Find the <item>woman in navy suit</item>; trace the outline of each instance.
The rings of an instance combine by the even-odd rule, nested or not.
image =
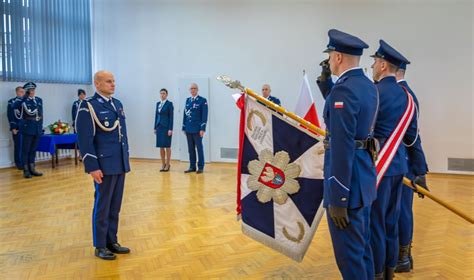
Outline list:
[[[171,145],[173,125],[173,112],[174,110],[172,102],[167,100],[168,94],[168,90],[164,88],[160,90],[161,101],[157,102],[156,105],[155,122],[154,126],[156,137],[156,147],[160,147],[160,152],[162,163],[162,167],[160,172],[165,172],[169,171],[170,167],[171,149]]]

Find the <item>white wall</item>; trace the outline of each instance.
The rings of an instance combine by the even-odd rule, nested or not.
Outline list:
[[[63,84],[49,84],[37,83],[36,96],[43,98],[44,120],[44,127],[59,119],[71,123],[71,109],[73,101],[77,99],[77,89],[82,88],[90,95],[92,89],[91,86],[85,85]],[[13,143],[9,127],[7,116],[7,101],[11,98],[15,96],[15,88],[18,86],[23,86],[25,82],[0,82],[0,163],[0,167],[8,167],[13,165]]]
[[[327,56],[321,52],[327,44],[327,29],[336,28],[358,35],[371,46],[363,58],[362,65],[369,68],[373,60],[368,56],[378,48],[378,39],[383,38],[405,54],[413,63],[409,66],[407,79],[418,96],[422,109],[421,127],[424,146],[431,171],[447,173],[447,157],[474,158],[473,141],[473,49],[473,1],[245,1],[207,1],[93,0],[94,70],[108,69],[115,73],[117,84],[117,97],[123,101],[127,118],[132,157],[157,158],[158,153],[152,131],[154,111],[160,87],[168,87],[171,101],[178,101],[178,77],[192,75],[211,77],[210,92],[211,160],[224,161],[220,156],[220,147],[237,148],[238,112],[230,96],[232,92],[214,79],[216,75],[227,74],[241,81],[247,86],[259,91],[263,83],[271,83],[274,95],[280,98],[284,106],[294,109],[304,68],[313,81],[318,74],[318,63]],[[313,82],[313,91],[318,107],[318,112],[322,113],[323,101]],[[181,124],[175,124],[174,147],[181,136]]]

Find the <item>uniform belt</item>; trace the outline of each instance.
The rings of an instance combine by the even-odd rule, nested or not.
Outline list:
[[[359,149],[363,150],[367,149],[367,141],[365,140],[355,140],[355,149]],[[330,149],[330,145],[328,140],[324,139],[326,140],[323,141],[325,150],[326,150]]]
[[[38,121],[42,119],[42,117],[40,116],[34,117],[24,116],[24,119],[27,120],[34,121]]]

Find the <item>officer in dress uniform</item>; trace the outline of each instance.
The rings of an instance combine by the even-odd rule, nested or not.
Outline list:
[[[30,178],[33,176],[40,176],[44,175],[35,169],[35,157],[40,138],[43,133],[43,104],[42,99],[36,96],[35,95],[36,84],[32,82],[28,82],[23,87],[25,92],[24,96],[13,104],[13,108],[20,111],[20,124],[19,129],[22,139],[22,159],[24,166],[24,178]]]
[[[412,189],[405,187],[402,190],[400,216],[398,223],[399,231],[399,252],[397,266],[394,272],[410,272],[413,268],[413,259],[411,255],[411,247],[413,235],[413,199],[414,193]],[[425,174],[428,172],[428,168],[422,147],[420,135],[418,134],[413,143],[403,143],[407,147],[407,153],[408,173],[404,176],[410,179],[415,183],[428,190],[425,176],[420,174]],[[413,98],[416,105],[416,112],[414,117],[419,118],[419,104],[416,96],[405,80],[405,75],[407,64],[403,62],[396,74],[397,82],[398,84],[408,90],[408,91]],[[410,156],[410,153],[416,153],[416,156]],[[423,195],[419,193],[419,197],[423,198]],[[420,175],[415,177],[415,173]]]
[[[16,167],[20,170],[24,170],[24,166],[22,161],[21,152],[21,147],[22,143],[21,139],[21,134],[19,133],[20,119],[20,115],[21,113],[19,109],[14,109],[14,105],[16,102],[20,102],[25,92],[22,86],[15,88],[16,96],[8,101],[7,111],[7,115],[9,123],[10,131],[11,131],[14,145],[14,159]]]
[[[400,212],[400,202],[403,185],[403,177],[408,172],[406,156],[407,151],[404,145],[400,145],[395,152],[393,159],[377,188],[377,198],[372,205],[371,220],[371,245],[374,257],[375,279],[393,279],[395,267],[397,263],[399,249],[398,242],[398,223]],[[408,101],[408,96],[396,81],[396,73],[401,65],[410,63],[407,59],[396,50],[384,41],[380,39],[380,46],[374,55],[373,71],[373,75],[380,97],[380,105],[375,130],[375,137],[379,140],[382,147],[398,125],[407,107]],[[417,136],[417,119],[413,118],[403,138],[404,143],[414,143]],[[419,161],[419,154],[408,151],[415,161]],[[425,174],[415,174],[416,176]]]
[[[332,28],[328,33],[329,37],[329,43],[325,52],[329,52],[329,62],[332,73],[339,77],[327,96],[324,109],[324,119],[327,126],[327,132],[325,140],[324,183],[324,206],[327,210],[328,223],[337,265],[344,279],[374,279],[373,263],[369,240],[370,218],[370,207],[376,196],[376,177],[374,163],[368,148],[373,141],[373,126],[375,121],[377,104],[377,95],[375,86],[364,74],[363,70],[359,66],[360,56],[368,45],[359,38]]]
[[[174,112],[174,107],[172,102],[167,99],[168,95],[168,90],[163,87],[160,91],[161,100],[156,103],[155,119],[154,128],[154,132],[156,136],[156,147],[160,147],[160,154],[162,162],[162,167],[159,172],[167,172],[170,170],[171,148],[173,128]]]
[[[282,105],[281,104],[280,100],[276,97],[271,95],[271,89],[270,85],[266,84],[265,83],[262,87],[262,93],[263,97],[264,97],[268,100],[278,105]]]
[[[95,255],[99,258],[106,260],[112,260],[116,258],[116,254],[127,254],[131,250],[118,244],[117,233],[125,179],[125,174],[130,171],[128,144],[125,120],[125,115],[122,104],[119,100],[112,97],[115,90],[115,81],[112,73],[105,71],[98,71],[94,77],[94,82],[97,92],[92,96],[80,103],[76,120],[76,126],[80,151],[83,156],[85,171],[93,177],[95,189],[92,223],[93,233],[93,244],[95,248]]]
[[[72,124],[73,128],[75,126],[75,122],[78,109],[80,102],[86,98],[86,92],[82,89],[78,89],[78,94],[77,92],[78,99],[73,102],[72,109]]]
[[[184,171],[185,173],[196,172],[196,148],[198,155],[198,167],[197,172],[198,174],[203,173],[205,162],[202,141],[205,133],[208,115],[208,104],[206,98],[202,97],[198,95],[198,85],[193,82],[190,86],[190,92],[191,96],[187,98],[183,118],[183,124],[182,129],[185,133],[187,138],[189,156],[190,158],[190,165],[188,170]]]

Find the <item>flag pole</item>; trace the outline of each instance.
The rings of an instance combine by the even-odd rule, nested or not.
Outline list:
[[[424,188],[416,184],[413,187],[411,180],[404,176],[403,181],[404,185],[416,192],[418,192],[428,197],[439,204],[451,211],[459,216],[472,224],[474,224],[474,218],[470,217],[469,216],[469,215],[463,212],[459,209],[449,204],[445,201],[437,197],[430,192]]]
[[[222,82],[227,86],[234,89],[239,89],[244,93],[250,96],[264,104],[268,107],[286,116],[304,126],[309,130],[314,133],[324,136],[326,135],[326,131],[316,126],[312,123],[287,110],[283,107],[276,104],[270,101],[256,93],[252,90],[243,86],[238,80],[233,80],[227,76],[218,76],[217,79]],[[413,186],[410,179],[404,177],[403,182],[406,186],[412,189],[417,192],[421,193],[444,207],[459,216],[474,225],[474,219],[467,214],[458,209],[447,202],[437,197],[417,184]]]

